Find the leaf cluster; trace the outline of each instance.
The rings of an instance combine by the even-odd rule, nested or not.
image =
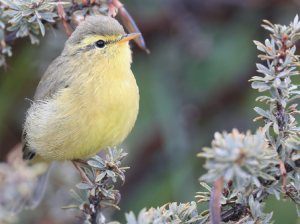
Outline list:
[[[205,223],[208,217],[205,213],[198,214],[196,204],[193,200],[192,202],[184,204],[179,204],[178,206],[176,202],[166,204],[161,207],[156,208],[152,208],[147,211],[145,208],[139,212],[139,214],[137,218],[132,211],[128,214],[125,215],[128,224],[178,224],[183,223],[188,224],[200,224]]]
[[[230,187],[225,187],[220,201],[221,207],[221,221],[231,223],[231,221],[236,221],[240,220],[243,215],[244,217],[242,223],[249,223],[247,224],[259,223],[263,224],[272,223],[271,219],[273,214],[273,211],[269,214],[263,213],[263,209],[266,203],[261,203],[257,200],[255,200],[256,195],[250,195],[248,198],[241,193],[235,190],[230,192]],[[212,195],[212,188],[208,186],[205,182],[199,182],[203,187],[207,189],[207,192],[197,192],[197,195],[195,197],[201,199],[196,203],[209,202]],[[205,213],[209,214],[209,210],[205,210],[200,214],[205,214]]]
[[[47,28],[53,31],[58,27],[55,25],[63,19],[65,24],[69,24],[74,27],[87,16],[94,15],[101,15],[99,14],[107,15],[108,9],[108,0],[85,1],[86,4],[82,3],[79,1],[66,2],[50,0],[0,0],[0,43],[1,41],[0,50],[0,66],[5,65],[5,56],[12,56],[11,46],[17,38],[25,37],[29,37],[32,44],[39,44],[39,40],[38,36],[40,33],[44,36]]]
[[[260,115],[253,121],[260,121],[264,123],[253,136],[248,131],[245,136],[234,129],[231,133],[216,133],[211,147],[204,148],[202,153],[197,156],[206,157],[205,168],[209,171],[199,179],[210,183],[222,180],[223,187],[220,201],[221,209],[230,207],[229,211],[221,213],[222,220],[228,222],[240,220],[241,223],[270,223],[271,215],[263,214],[264,201],[268,195],[274,195],[279,201],[281,193],[283,200],[289,199],[295,203],[300,218],[299,205],[300,175],[298,170],[300,166],[300,136],[300,129],[294,116],[300,113],[297,109],[298,105],[292,102],[300,98],[300,92],[297,85],[292,84],[292,76],[300,75],[296,68],[300,66],[299,56],[295,54],[296,50],[295,41],[300,40],[300,23],[297,15],[294,20],[289,26],[275,25],[265,20],[264,28],[271,32],[270,39],[266,39],[264,44],[258,41],[254,41],[258,49],[265,54],[257,56],[266,63],[257,65],[257,70],[263,76],[255,76],[251,78],[252,87],[260,92],[269,91],[270,95],[259,96],[256,101],[265,101],[269,108],[265,110],[256,106],[254,110]],[[212,193],[211,188],[204,183],[200,183],[210,192],[198,192],[199,202],[211,201]],[[226,214],[230,218],[223,218]]]
[[[118,177],[125,183],[125,178],[124,171],[129,167],[121,167],[121,161],[128,153],[122,153],[123,149],[116,149],[118,148],[110,149],[109,147],[109,153],[106,157],[106,160],[104,160],[100,157],[96,155],[92,159],[87,161],[87,165],[82,165],[84,172],[90,182],[83,181],[75,186],[81,191],[78,194],[75,190],[71,189],[70,193],[81,205],[70,205],[61,208],[66,209],[78,209],[84,212],[86,219],[85,224],[97,223],[104,223],[105,219],[101,212],[108,207],[113,207],[119,210],[120,208],[117,206],[121,198],[119,191],[114,189],[114,185],[110,184],[111,181],[116,182]]]
[[[207,147],[203,148],[204,153],[199,153],[198,156],[205,157],[207,160],[205,164],[205,168],[208,169],[208,173],[202,176],[200,180],[205,181],[214,182],[221,177],[224,177],[224,187],[229,181],[233,181],[234,188],[238,193],[244,187],[244,191],[248,191],[253,185],[260,186],[261,184],[258,178],[260,177],[266,180],[275,180],[275,178],[266,173],[265,170],[274,164],[278,164],[278,160],[276,160],[277,152],[269,148],[268,144],[266,144],[262,131],[258,131],[254,136],[248,131],[245,135],[234,129],[231,133],[223,132],[223,134],[215,133],[215,138],[212,142],[212,148]]]

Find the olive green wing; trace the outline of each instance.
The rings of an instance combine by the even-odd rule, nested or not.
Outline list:
[[[34,101],[41,100],[46,100],[51,97],[61,89],[66,88],[68,88],[70,84],[70,80],[72,77],[72,75],[74,67],[69,64],[67,59],[63,56],[60,56],[54,60],[49,66],[42,78],[37,88],[36,92],[34,96]]]
[[[45,100],[50,99],[61,89],[69,87],[70,83],[70,75],[68,75],[70,71],[68,64],[64,61],[64,57],[60,56],[54,60],[49,66],[42,78],[37,88],[36,92],[34,96],[34,101]],[[24,129],[22,134],[23,148],[22,146],[23,158],[25,160],[29,160],[33,159],[36,155],[36,154],[28,145],[26,139],[26,130]]]

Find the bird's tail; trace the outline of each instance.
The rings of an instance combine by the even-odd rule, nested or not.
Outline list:
[[[32,170],[31,170],[34,174],[32,179],[35,179],[35,184],[29,184],[29,188],[26,193],[27,194],[20,195],[19,199],[17,204],[13,210],[13,213],[16,213],[20,211],[24,208],[35,209],[42,199],[44,194],[47,183],[48,177],[50,172],[51,162],[44,161],[40,156],[35,153],[27,144],[26,135],[26,131],[24,128],[22,135],[22,158],[24,161],[28,161],[27,163]]]
[[[11,150],[7,157],[5,162],[0,163],[0,209],[6,214],[15,214],[19,212],[24,208],[34,209],[41,201],[44,194],[47,182],[51,167],[51,162],[44,161],[39,155],[29,156],[30,161],[24,162],[22,158],[22,147],[24,150],[24,144],[19,143]]]
[[[36,186],[33,192],[32,197],[28,199],[25,205],[25,207],[27,207],[31,209],[35,209],[37,206],[41,201],[44,195],[47,184],[48,179],[51,167],[51,164],[46,171],[45,173],[38,177],[37,185]]]
[[[16,213],[17,213],[21,211],[23,208],[28,209],[35,209],[40,203],[44,195],[47,184],[48,179],[51,167],[51,164],[46,171],[46,172],[41,175],[37,177],[37,181],[35,185],[30,193],[24,197],[25,196],[20,196],[17,201],[19,201],[18,202],[11,212]]]

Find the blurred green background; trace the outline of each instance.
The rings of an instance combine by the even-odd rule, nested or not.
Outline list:
[[[244,132],[250,129],[253,133],[261,124],[252,122],[256,115],[252,108],[256,106],[265,107],[264,103],[254,102],[259,93],[250,87],[249,79],[256,74],[255,63],[260,62],[257,57],[259,53],[252,40],[264,41],[270,35],[260,26],[264,18],[274,23],[288,24],[300,10],[300,0],[123,0],[125,6],[141,30],[151,54],[147,55],[132,42],[133,56],[132,69],[140,89],[140,110],[137,122],[131,134],[121,146],[129,154],[121,164],[132,168],[126,172],[126,183],[122,188],[118,182],[117,187],[122,194],[121,211],[112,210],[106,211],[107,219],[125,223],[124,213],[132,210],[136,215],[143,208],[161,206],[166,203],[175,201],[185,203],[194,200],[195,192],[204,190],[197,180],[205,171],[203,167],[204,160],[196,157],[203,146],[209,146],[215,132],[225,130],[229,132],[234,128]],[[20,140],[25,113],[29,106],[34,93],[38,82],[52,60],[60,54],[67,36],[61,26],[54,36],[49,30],[38,47],[31,45],[29,39],[19,39],[13,47],[13,57],[8,59],[9,70],[0,69],[0,160],[4,161],[7,154]],[[42,224],[81,223],[80,213],[69,211],[61,211],[60,207],[73,203],[68,190],[81,180],[70,163],[56,163],[51,175],[46,194],[41,205],[35,211],[26,211],[21,214],[19,223]],[[293,203],[277,201],[274,196],[269,196],[265,212],[274,211],[275,223],[300,223]],[[208,203],[198,205],[198,212],[208,208]],[[295,77],[294,83],[300,83],[300,77]]]

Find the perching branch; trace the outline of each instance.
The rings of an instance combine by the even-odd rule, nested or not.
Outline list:
[[[44,0],[34,1],[26,0],[20,5],[17,0],[0,0],[0,5],[5,6],[0,8],[0,15],[5,15],[0,18],[0,40],[2,43],[0,46],[0,66],[6,65],[5,56],[11,56],[12,54],[11,48],[17,38],[25,37],[29,37],[32,44],[38,44],[39,40],[37,36],[40,32],[44,36],[46,32],[46,28],[53,29],[53,28],[57,29],[57,23],[61,22],[68,36],[72,35],[69,26],[73,27],[79,24],[86,16],[101,15],[116,16],[117,12],[123,22],[126,29],[130,32],[140,32],[131,16],[126,10],[122,3],[117,0],[83,0],[80,2],[73,0],[72,3],[52,0]],[[149,53],[142,35],[134,39],[140,48],[148,53]]]

